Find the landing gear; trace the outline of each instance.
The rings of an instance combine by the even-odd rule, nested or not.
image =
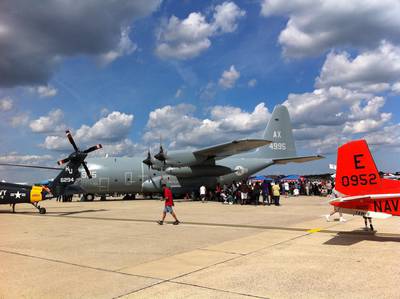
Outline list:
[[[106,196],[105,195],[101,195],[100,200],[102,201],[106,201]]]
[[[372,219],[371,217],[367,217],[363,216],[365,225],[365,229],[368,230],[368,221],[369,219],[370,226],[369,226],[372,232],[373,230],[374,232],[374,228],[372,224]]]
[[[17,204],[13,203],[12,206],[12,213],[15,213],[15,205]]]
[[[81,201],[93,201],[95,196],[93,195],[95,194],[91,194],[89,193],[87,194],[83,194],[80,200]]]
[[[38,210],[40,214],[44,214],[46,213],[46,209],[42,207],[40,207],[38,203],[32,203],[33,206],[37,209],[38,209]]]

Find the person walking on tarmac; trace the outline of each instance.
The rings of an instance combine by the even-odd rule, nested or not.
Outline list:
[[[165,219],[167,213],[170,213],[173,217],[175,220],[176,221],[172,224],[174,225],[178,225],[180,222],[177,218],[175,213],[174,212],[172,207],[174,206],[173,198],[171,190],[164,184],[162,185],[163,193],[163,199],[165,200],[165,204],[164,209],[162,215],[162,220],[158,221],[158,224],[162,226]]]

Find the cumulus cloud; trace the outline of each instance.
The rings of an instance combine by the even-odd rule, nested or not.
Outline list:
[[[400,17],[400,2],[396,0],[365,0],[361,1],[329,0],[322,1],[314,0],[294,0],[290,1],[268,0],[263,0],[261,14],[266,17],[275,15],[289,17],[285,29],[279,34],[279,42],[283,47],[284,55],[291,57],[301,57],[320,54],[333,47],[348,46],[358,48],[375,48],[383,39],[396,44],[400,41]]]
[[[240,72],[239,72],[235,69],[234,65],[231,65],[229,70],[225,70],[222,74],[220,79],[219,80],[219,84],[222,88],[227,89],[233,88],[236,82],[240,77]]]
[[[133,115],[114,111],[99,120],[91,126],[83,125],[73,133],[74,138],[76,142],[85,146],[94,145],[91,143],[101,143],[110,144],[115,146],[118,142],[122,142],[127,136],[131,130],[134,117]],[[42,147],[51,150],[59,150],[63,151],[70,150],[71,147],[64,135],[50,135],[46,137]]]
[[[61,62],[63,58],[78,55],[91,55],[96,56],[104,54],[104,60],[110,62],[118,56],[129,53],[133,46],[128,41],[129,37],[124,34],[124,28],[128,28],[132,21],[150,14],[158,8],[161,0],[143,0],[99,1],[91,0],[78,2],[70,0],[60,1],[53,1],[49,0],[41,1],[41,5],[31,5],[31,1],[23,0],[5,0],[0,2],[0,86],[35,85],[42,85],[46,83],[52,74],[56,66]]]
[[[144,146],[144,145],[132,142],[130,139],[126,138],[118,142],[109,144],[104,144],[103,147],[102,151],[100,151],[94,152],[95,155],[100,156],[108,155],[111,156],[119,156],[132,157],[132,156],[144,154],[147,149]]]
[[[351,89],[356,89],[368,92],[380,92],[390,89],[391,84],[395,83],[400,76],[400,48],[386,42],[382,42],[379,48],[369,51],[364,52],[352,59],[347,52],[337,53],[331,52],[327,57],[322,68],[319,76],[316,80],[316,87],[340,86]]]
[[[334,152],[340,142],[350,139],[356,134],[367,134],[381,129],[390,122],[392,115],[391,113],[382,112],[385,102],[384,97],[378,97],[368,93],[364,93],[339,87],[331,87],[314,90],[313,92],[299,94],[289,94],[288,99],[283,103],[288,107],[295,130],[295,135],[298,140],[304,140],[307,147],[314,147],[320,151]],[[335,139],[331,136],[341,136]]]
[[[270,117],[270,113],[264,103],[259,103],[252,112],[247,112],[237,107],[227,106],[214,106],[209,111],[209,118],[201,119],[194,116],[196,110],[194,106],[187,104],[182,104],[175,106],[167,106],[155,110],[150,113],[146,132],[143,138],[145,142],[157,142],[161,136],[170,148],[196,147],[214,144],[228,141],[233,139],[244,138],[258,134],[260,137]]]
[[[57,109],[49,112],[48,116],[43,116],[37,119],[30,122],[29,126],[34,133],[48,133],[59,132],[65,130],[66,126],[63,122],[64,115],[61,109]]]
[[[115,111],[105,117],[96,122],[92,127],[85,125],[81,126],[76,132],[77,138],[86,138],[92,141],[98,140],[103,141],[118,141],[127,136],[131,130],[134,117],[132,114],[127,114]]]
[[[0,162],[3,163],[27,164],[30,165],[38,165],[41,163],[48,162],[53,160],[53,157],[50,155],[23,155],[19,154],[16,152],[12,152],[10,153],[2,154],[0,157]]]
[[[0,100],[0,111],[4,111],[3,112],[11,110],[13,107],[13,101],[10,97],[6,97],[1,99]]]
[[[57,95],[58,90],[52,86],[48,85],[46,86],[42,85],[44,86],[38,86],[36,89],[36,90],[38,94],[41,98],[46,97],[55,97],[53,96]]]
[[[245,11],[240,9],[234,2],[224,2],[214,8],[213,17],[211,21],[206,21],[206,16],[199,12],[192,12],[185,19],[181,20],[175,16],[171,16],[169,20],[161,24],[157,36],[156,54],[160,57],[166,59],[170,58],[183,60],[192,58],[197,56],[211,46],[211,37],[221,34],[234,32],[237,28],[237,23],[239,19],[245,15]]]
[[[137,45],[131,41],[129,37],[130,31],[131,33],[131,29],[129,26],[121,29],[121,33],[120,40],[116,48],[98,56],[98,61],[101,66],[105,66],[111,63],[119,57],[132,54],[137,48]]]

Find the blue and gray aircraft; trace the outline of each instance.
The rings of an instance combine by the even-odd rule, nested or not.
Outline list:
[[[285,164],[290,162],[301,163],[321,159],[321,155],[303,156],[297,156],[288,109],[282,105],[277,105],[274,109],[266,128],[262,139],[250,139],[240,140],[196,150],[184,150],[165,152],[161,145],[159,153],[152,157],[150,152],[145,160],[141,157],[116,157],[94,158],[87,159],[87,164],[93,179],[87,178],[86,172],[82,169],[81,176],[70,189],[72,193],[83,193],[86,200],[93,200],[95,195],[99,195],[103,200],[107,194],[126,194],[126,198],[134,198],[135,193],[157,193],[161,191],[161,185],[164,183],[170,186],[174,194],[183,194],[197,190],[202,185],[213,189],[218,182],[222,185],[246,179],[250,176],[272,165]]]

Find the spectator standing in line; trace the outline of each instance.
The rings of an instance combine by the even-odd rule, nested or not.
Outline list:
[[[287,197],[289,197],[289,194],[290,188],[289,184],[286,180],[283,185],[284,185],[284,190],[286,198]]]
[[[202,202],[204,203],[206,200],[206,188],[203,184],[200,188],[199,193],[200,191],[200,197]]]
[[[221,193],[222,189],[220,183],[217,183],[215,190],[215,196],[217,201],[220,202],[221,200]]]
[[[163,193],[163,199],[165,200],[165,204],[162,216],[162,220],[158,221],[158,224],[162,226],[165,219],[167,213],[170,213],[173,217],[175,220],[174,225],[178,225],[180,222],[177,218],[177,217],[172,207],[174,206],[173,198],[171,190],[164,184],[162,185]]]
[[[278,183],[275,183],[272,187],[272,191],[274,199],[274,203],[277,207],[278,206],[281,204],[279,203],[280,197],[280,187]]]
[[[266,181],[268,180],[264,180],[261,186],[263,199],[264,199],[264,206],[265,204],[270,205],[269,198],[269,189],[270,187],[268,182]]]
[[[256,182],[252,187],[252,202],[254,205],[258,205],[259,203],[259,199],[261,192],[260,186],[258,182]]]
[[[239,187],[241,199],[240,202],[241,205],[246,204],[247,202],[248,197],[249,189],[246,182],[244,180]]]

